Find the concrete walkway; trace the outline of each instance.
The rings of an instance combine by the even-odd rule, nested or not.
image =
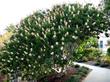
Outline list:
[[[79,65],[87,67],[91,69],[92,69],[92,70],[84,80],[83,82],[110,82],[110,69],[103,68],[89,65],[81,63],[76,63],[75,61],[75,64],[79,64]]]

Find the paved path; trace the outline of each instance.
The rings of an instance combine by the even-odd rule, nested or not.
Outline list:
[[[79,64],[79,65],[87,67],[91,69],[92,69],[92,70],[84,80],[83,82],[110,82],[110,69],[103,68],[89,65],[81,63],[76,63],[74,64]]]

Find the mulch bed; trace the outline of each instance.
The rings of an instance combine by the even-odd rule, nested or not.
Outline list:
[[[80,68],[80,66],[75,66],[77,67],[73,66],[75,67],[68,67],[65,72],[66,73],[58,73],[50,74],[50,75],[40,79],[35,82],[64,82],[70,78],[71,76],[75,75],[76,71],[77,73],[78,68]],[[5,77],[4,76],[0,76],[0,82],[3,82],[3,80]],[[87,76],[82,76],[80,80],[80,82],[82,82],[82,80]],[[25,81],[20,81],[23,82]]]
[[[41,80],[45,79],[49,80],[46,82],[64,82],[70,78],[71,78],[71,76],[75,75],[76,71],[77,73],[77,68],[81,68],[79,67],[69,67],[66,71],[66,73],[54,74],[48,76],[36,82],[45,82]],[[86,77],[90,71],[88,68],[88,73],[86,74],[84,74],[86,75],[81,77],[79,82],[83,82],[81,81],[84,80],[85,76]]]
[[[44,82],[41,80],[46,79],[49,81],[47,82],[64,82],[70,77],[75,74],[76,70],[75,68],[71,67],[69,67],[66,71],[66,73],[60,73],[52,74],[46,77],[41,79],[38,81],[36,82]]]
[[[86,61],[88,62],[83,62],[90,65],[97,66],[110,69],[110,64],[102,62],[100,63],[95,62],[97,61]]]

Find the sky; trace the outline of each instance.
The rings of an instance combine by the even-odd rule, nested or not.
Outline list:
[[[96,6],[100,3],[100,0],[0,0],[0,34],[3,34],[5,32],[4,29],[7,29],[5,28],[11,24],[14,24],[15,25],[19,23],[20,21],[21,20],[25,18],[27,16],[31,14],[37,10],[43,10],[47,9],[52,8],[52,6],[57,4],[72,3],[76,2],[78,3],[85,4],[89,2],[90,3],[91,3]]]

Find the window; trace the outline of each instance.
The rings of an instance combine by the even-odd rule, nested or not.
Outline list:
[[[100,41],[100,48],[103,48],[103,41]]]

